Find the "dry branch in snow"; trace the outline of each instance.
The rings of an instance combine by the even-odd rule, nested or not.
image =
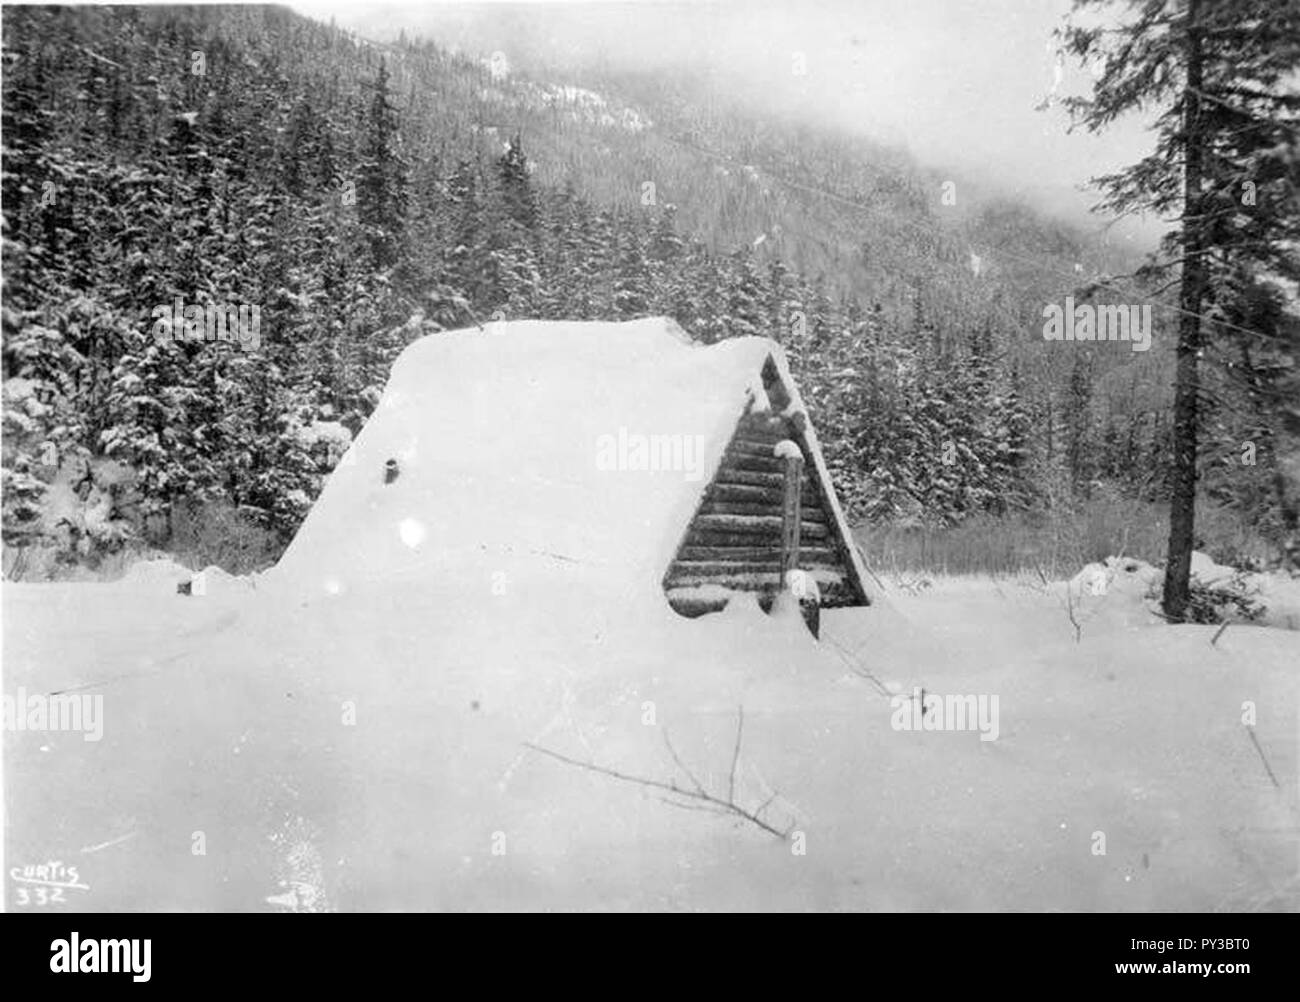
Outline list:
[[[676,800],[665,799],[665,802],[684,809],[703,810],[720,814],[730,814],[744,819],[776,837],[785,841],[793,830],[793,823],[786,831],[781,831],[762,819],[761,815],[777,796],[773,794],[755,810],[747,810],[735,802],[735,780],[740,754],[743,726],[743,707],[738,710],[738,726],[731,764],[726,798],[710,794],[693,772],[683,763],[672,744],[666,728],[663,733],[665,745],[674,762],[690,782],[690,788],[682,788],[674,778],[667,782],[635,776],[593,763],[580,761],[543,747],[525,741],[524,746],[567,764],[646,787],[665,791],[680,799]]]

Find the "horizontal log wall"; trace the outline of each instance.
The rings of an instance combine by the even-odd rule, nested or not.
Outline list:
[[[683,615],[694,616],[723,609],[726,599],[711,592],[707,585],[756,594],[765,608],[782,586],[781,560],[784,463],[772,452],[777,443],[788,438],[803,439],[790,420],[776,413],[747,413],[740,420],[713,481],[704,489],[703,500],[663,581],[671,606]],[[800,481],[800,567],[818,582],[823,606],[859,605],[843,554],[839,551],[835,529],[817,484],[813,465],[805,461]],[[783,400],[772,399],[773,407],[783,407],[790,401],[787,394]]]

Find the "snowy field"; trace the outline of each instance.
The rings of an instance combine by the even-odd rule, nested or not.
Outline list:
[[[103,739],[58,732],[6,732],[7,869],[59,860],[86,885],[43,907],[79,910],[863,909],[868,910],[1296,910],[1300,905],[1297,840],[1297,687],[1300,633],[1234,625],[1212,645],[1216,627],[1155,625],[1123,587],[1079,599],[1080,639],[1068,619],[1064,585],[965,579],[890,591],[870,608],[825,613],[822,644],[815,644],[796,616],[766,616],[753,607],[699,620],[604,611],[527,621],[529,588],[555,589],[554,562],[532,557],[511,566],[515,610],[509,635],[484,613],[484,599],[461,587],[430,594],[397,585],[367,595],[283,593],[270,581],[209,578],[205,596],[176,595],[179,568],[159,562],[115,584],[6,584],[3,591],[5,691],[102,693]],[[900,731],[889,693],[998,695],[998,738],[984,741],[976,731]],[[640,778],[700,785],[727,800],[740,706],[745,716],[732,800],[788,836],[649,787],[583,769],[524,747],[528,743]],[[1246,701],[1255,704],[1254,740],[1242,720]],[[10,878],[6,906],[20,907]]]
[[[187,596],[176,592],[189,573],[165,561],[137,564],[119,583],[7,584],[3,588],[4,696],[84,696],[102,733],[14,729],[4,733],[8,907],[113,910],[849,909],[854,910],[1295,910],[1300,906],[1297,763],[1300,633],[1271,627],[1166,627],[1147,611],[1150,567],[1087,568],[1071,583],[948,579],[879,591],[870,607],[823,611],[820,643],[782,601],[767,615],[741,593],[720,614],[687,620],[671,610],[660,582],[709,477],[600,468],[591,449],[604,433],[661,428],[702,437],[705,474],[716,468],[741,411],[770,407],[757,374],[778,346],[744,337],[701,349],[663,320],[617,325],[522,323],[419,340],[400,357],[382,399],[275,569],[241,580],[211,568]],[[43,894],[31,880],[72,884]]]

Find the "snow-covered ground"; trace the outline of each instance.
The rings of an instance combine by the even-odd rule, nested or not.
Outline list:
[[[775,345],[752,338],[694,347],[658,321],[621,325],[518,325],[420,340],[399,359],[381,405],[352,446],[278,567],[250,580],[209,571],[190,596],[176,593],[182,569],[159,560],[108,584],[6,584],[3,589],[4,694],[102,696],[101,739],[73,731],[7,730],[4,736],[7,907],[102,910],[667,909],[1296,910],[1300,905],[1297,758],[1300,633],[1267,627],[1167,627],[1146,612],[1142,574],[1116,573],[1101,594],[1062,582],[947,580],[881,592],[872,607],[823,611],[821,642],[813,641],[794,606],[779,604],[770,617],[739,597],[721,614],[688,621],[670,610],[659,581],[746,400],[762,406],[756,373]],[[602,470],[595,442],[622,429],[703,437],[705,471]],[[929,729],[969,705],[962,729]],[[50,879],[77,873],[53,901]]]
[[[246,587],[179,597],[167,576],[139,575],[115,584],[4,586],[5,691],[103,693],[103,740],[57,732],[6,732],[7,868],[56,860],[77,866],[83,889],[48,907],[80,909],[1047,909],[1296,909],[1300,904],[1297,839],[1297,688],[1300,636],[1277,628],[1232,627],[1212,646],[1214,628],[1132,624],[1104,605],[1081,615],[1081,640],[1068,619],[1061,585],[941,579],[914,594],[897,590],[871,608],[825,613],[823,642],[815,645],[798,621],[743,608],[697,621],[603,611],[561,629],[515,617],[508,633],[484,612],[491,600],[454,587],[434,596],[400,586],[366,607],[323,592],[285,603]],[[633,776],[690,785],[664,740],[707,790],[726,798],[740,706],[745,712],[734,802],[768,821],[791,836],[784,842],[745,820],[669,804],[670,794],[566,764],[524,747],[526,742]],[[895,730],[891,691],[909,698],[918,686],[930,693],[999,696],[998,738],[987,742],[975,732]],[[1255,706],[1254,740],[1241,718],[1247,701]]]

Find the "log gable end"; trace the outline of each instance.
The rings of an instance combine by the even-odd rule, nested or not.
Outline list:
[[[739,417],[731,439],[662,580],[670,606],[681,615],[692,617],[722,610],[733,592],[754,592],[766,611],[782,586],[783,529],[786,510],[786,469],[799,469],[799,539],[797,567],[816,583],[822,607],[866,606],[871,602],[862,581],[862,564],[856,553],[806,417],[801,411],[786,412],[794,397],[770,355],[761,373],[769,407],[758,411],[751,400]],[[797,445],[804,461],[790,468],[775,450],[779,443],[789,440]]]

